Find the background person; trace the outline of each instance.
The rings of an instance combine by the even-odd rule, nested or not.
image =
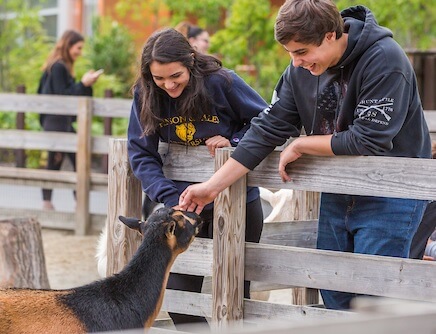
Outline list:
[[[43,74],[40,80],[38,90],[38,94],[70,95],[77,95],[92,96],[92,86],[97,80],[101,73],[92,70],[84,74],[80,82],[76,83],[74,77],[74,64],[78,57],[82,56],[82,50],[84,43],[84,39],[81,34],[73,30],[66,30],[47,59],[43,67]],[[76,132],[71,124],[75,121],[75,116],[46,114],[41,114],[40,121],[44,131]],[[76,161],[74,153],[53,152],[49,150],[46,169],[51,170],[60,170],[64,158],[66,153],[72,164],[75,171],[76,169]],[[55,210],[51,201],[52,195],[52,189],[42,189],[43,203],[43,209],[48,210]]]
[[[182,194],[180,204],[182,209],[199,212],[223,190],[256,166],[278,146],[284,144],[289,137],[297,137],[281,152],[278,169],[284,183],[292,179],[285,171],[286,166],[305,154],[324,156],[347,155],[390,156],[396,157],[431,158],[431,142],[419,95],[414,71],[405,53],[394,40],[390,31],[378,25],[370,10],[362,6],[351,7],[340,13],[332,0],[287,0],[280,9],[275,24],[275,38],[290,54],[292,62],[284,72],[276,87],[274,103],[251,122],[251,126],[229,160],[206,182],[188,187]],[[427,202],[422,200],[390,198],[322,193],[321,198],[317,245],[317,249],[408,258],[412,239],[422,218]],[[358,295],[344,292],[320,290],[326,308],[348,309],[352,298]],[[299,137],[302,125],[309,136]]]
[[[210,38],[209,34],[206,30],[195,25],[193,25],[187,22],[181,22],[174,29],[178,31],[184,35],[195,50],[202,53],[207,54],[210,46]]]
[[[141,181],[143,190],[152,201],[162,203],[167,207],[178,208],[179,195],[191,183],[172,180],[165,177],[163,170],[163,162],[158,150],[159,141],[169,143],[168,150],[175,144],[186,146],[186,159],[189,159],[189,148],[205,144],[213,157],[216,148],[236,146],[250,125],[250,120],[267,107],[266,102],[234,72],[223,68],[221,62],[212,56],[201,53],[194,49],[183,35],[174,29],[165,29],[154,33],[147,41],[141,55],[140,75],[134,87],[134,96],[128,129],[128,151],[130,163],[135,176]],[[263,215],[258,188],[247,187],[246,241],[259,242],[263,224]],[[170,274],[167,288],[188,291],[201,292],[203,277],[190,275]],[[213,204],[206,206],[201,214],[204,223],[197,237],[213,238]],[[172,319],[176,325],[195,322],[206,322],[205,318],[186,315],[170,313]],[[249,299],[249,284],[245,281],[244,296]]]

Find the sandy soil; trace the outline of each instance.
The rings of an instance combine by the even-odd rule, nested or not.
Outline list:
[[[51,289],[66,289],[86,284],[91,282],[100,278],[97,271],[97,263],[95,257],[95,252],[97,243],[98,235],[84,236],[75,236],[73,232],[48,229],[43,229],[42,234],[45,257],[48,277]]]

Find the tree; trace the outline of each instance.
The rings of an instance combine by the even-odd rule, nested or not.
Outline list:
[[[102,68],[105,70],[105,75],[100,77],[95,86],[94,96],[103,96],[103,89],[112,89],[117,97],[129,97],[129,92],[134,82],[134,70],[136,70],[136,54],[132,37],[125,27],[109,18],[101,17],[99,18],[94,18],[93,25],[93,35],[87,38],[84,51],[84,57],[81,57],[78,66],[83,72],[91,68],[96,70]]]
[[[379,23],[383,26],[387,27],[393,31],[394,37],[404,49],[414,49],[427,50],[436,47],[436,0],[361,0],[359,3],[371,9]],[[354,0],[337,0],[336,3],[340,10],[341,9],[357,4]]]
[[[254,6],[251,0],[234,0],[227,17],[224,28],[219,30],[212,38],[212,43],[211,52],[216,52],[223,61],[224,65],[229,68],[234,69],[254,88],[267,100],[270,100],[273,89],[279,77],[289,62],[289,57],[282,47],[275,41],[273,28],[277,10],[277,8],[272,8],[269,0],[258,0]]]
[[[29,1],[23,0],[0,0],[0,91],[14,91],[17,85],[25,84],[28,92],[36,92],[41,68],[51,46],[47,43],[48,39],[38,16],[38,8],[29,8]]]

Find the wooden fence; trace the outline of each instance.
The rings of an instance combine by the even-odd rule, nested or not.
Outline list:
[[[39,187],[76,189],[77,197],[76,213],[71,214],[58,212],[49,212],[53,222],[41,218],[42,226],[76,230],[76,234],[86,234],[91,227],[92,222],[101,225],[105,218],[89,214],[89,199],[91,190],[107,191],[107,173],[91,173],[91,154],[108,154],[108,140],[111,136],[91,136],[91,129],[92,117],[96,116],[114,118],[129,118],[131,100],[125,99],[116,99],[44,95],[18,94],[0,94],[0,111],[14,112],[21,116],[26,112],[50,114],[77,115],[77,134],[71,133],[32,131],[22,129],[0,129],[0,148],[22,150],[27,149],[69,152],[77,152],[77,172],[65,171],[53,171],[0,166],[0,182],[5,183]],[[26,215],[31,215],[36,217],[47,216],[42,210],[21,210],[7,210],[9,215],[21,216]]]
[[[284,321],[352,317],[353,313],[308,306],[284,305],[243,299],[243,280],[259,281],[272,288],[278,285],[334,290],[417,301],[436,302],[436,262],[337,252],[261,243],[262,244],[244,243],[245,205],[245,185],[279,189],[284,188],[309,191],[436,200],[436,161],[427,159],[396,158],[390,157],[351,157],[347,156],[325,157],[303,156],[289,166],[288,171],[292,176],[293,182],[283,183],[277,173],[279,152],[275,151],[253,171],[220,194],[215,202],[214,229],[214,240],[197,238],[187,252],[180,255],[172,268],[172,272],[212,277],[212,294],[194,293],[171,290],[166,291],[163,307],[165,311],[209,317],[216,328],[225,330],[229,325],[241,327],[243,322],[261,323],[271,319]],[[108,275],[119,271],[131,257],[137,237],[131,234],[115,219],[119,214],[138,216],[140,208],[136,200],[140,196],[137,180],[129,175],[125,140],[113,140],[111,151],[112,163],[122,167],[119,174],[115,169],[109,176],[109,187],[116,193],[110,193],[109,206],[113,211],[108,215],[109,231],[108,248],[117,249],[116,259],[108,250]],[[164,173],[171,179],[199,182],[205,181],[230,156],[232,149],[221,149],[217,151],[215,161],[209,155],[205,147],[189,148],[189,160],[185,148],[173,145],[165,160]],[[274,225],[290,233],[285,223]]]
[[[76,152],[78,161],[77,172],[63,171],[53,171],[15,167],[0,166],[0,183],[39,187],[76,189],[77,195],[77,202],[76,213],[54,212],[45,212],[41,210],[23,209],[0,209],[0,215],[17,217],[23,215],[36,217],[44,227],[52,227],[64,229],[75,230],[77,234],[86,234],[90,229],[99,230],[104,223],[105,215],[90,214],[89,203],[90,190],[107,191],[107,173],[91,172],[91,154],[107,155],[109,135],[97,136],[91,136],[91,121],[94,116],[106,118],[129,118],[131,103],[131,99],[75,97],[67,96],[20,94],[10,94],[0,93],[0,112],[16,112],[18,123],[24,128],[24,113],[30,112],[34,113],[77,115],[77,134],[69,133],[33,131],[22,129],[0,129],[0,148],[13,149],[20,151],[29,149],[71,152]],[[426,118],[431,131],[436,133],[436,112],[426,111]]]

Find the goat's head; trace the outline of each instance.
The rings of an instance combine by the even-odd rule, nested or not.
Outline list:
[[[186,250],[193,240],[196,235],[198,234],[202,220],[198,214],[192,212],[177,210],[170,208],[161,208],[151,214],[145,222],[135,218],[127,218],[119,215],[120,222],[121,221],[130,228],[139,231],[144,237],[151,233],[153,238],[164,238],[171,250],[176,253],[180,253]]]

